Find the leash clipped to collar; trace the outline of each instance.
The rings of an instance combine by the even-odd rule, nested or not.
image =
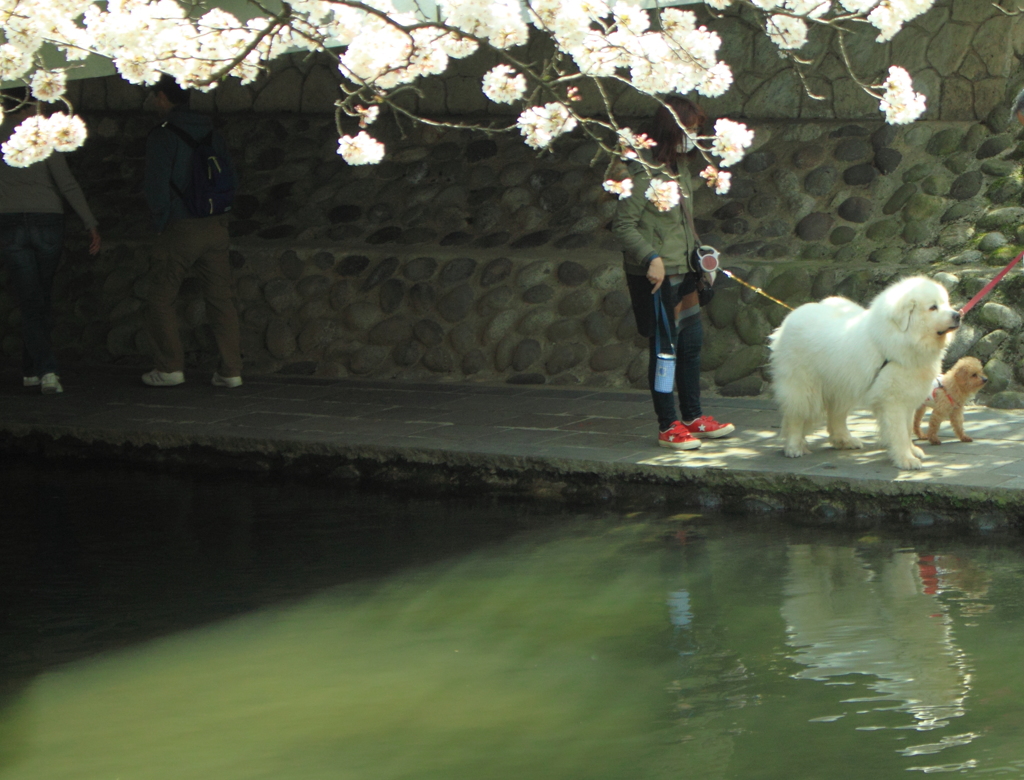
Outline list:
[[[1019,254],[989,282],[972,298],[960,310],[961,317],[965,315],[996,286],[1013,267],[1024,258],[1024,252]]]

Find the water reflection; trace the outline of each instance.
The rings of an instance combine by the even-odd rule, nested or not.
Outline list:
[[[970,689],[970,675],[961,650],[957,648],[947,607],[934,597],[937,591],[937,572],[931,558],[910,551],[896,552],[869,565],[854,548],[793,545],[789,547],[789,570],[782,609],[789,641],[796,651],[791,658],[805,667],[793,677],[823,681],[859,673],[876,679],[867,686],[879,695],[869,699],[855,698],[842,702],[858,706],[883,701],[898,701],[914,717],[911,728],[925,730],[947,726],[948,719],[963,716],[963,703]]]
[[[136,500],[119,494],[124,479],[41,480],[35,493],[0,476],[7,497],[34,496],[0,531],[0,592],[5,600],[0,633],[0,780],[249,780],[521,780],[715,779],[760,780],[891,778],[913,771],[1019,776],[1024,770],[1024,673],[1024,560],[1015,549],[959,545],[910,547],[897,540],[812,536],[781,526],[746,526],[733,519],[576,514],[524,519],[521,508],[372,499],[369,504],[306,487],[293,496],[273,486],[210,484],[140,476],[131,485],[155,500],[141,525]]]

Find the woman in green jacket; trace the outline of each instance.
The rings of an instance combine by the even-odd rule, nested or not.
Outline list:
[[[700,357],[702,330],[697,289],[698,275],[688,271],[687,259],[698,244],[692,220],[692,183],[686,163],[694,143],[680,127],[671,111],[662,105],[655,114],[648,136],[656,144],[644,160],[654,166],[664,166],[667,180],[670,174],[678,182],[680,193],[679,203],[663,210],[645,196],[652,179],[641,163],[633,161],[629,167],[633,183],[631,196],[620,201],[611,229],[623,246],[624,268],[639,333],[649,339],[649,362],[648,375],[655,412],[659,423],[659,445],[674,449],[697,449],[702,438],[719,438],[735,431],[733,424],[721,423],[702,412],[700,401]],[[657,356],[655,332],[655,296],[659,296],[668,314],[670,334],[662,330],[661,339],[670,338],[675,345],[675,386],[679,396],[681,416],[677,415],[673,393],[658,392],[654,387]],[[691,100],[671,95],[666,101],[692,136],[696,135],[707,118],[704,112]]]

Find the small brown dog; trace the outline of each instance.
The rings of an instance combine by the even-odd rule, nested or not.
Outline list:
[[[927,438],[932,445],[939,445],[938,431],[942,421],[949,420],[961,442],[971,442],[972,438],[964,433],[963,422],[964,407],[987,381],[981,362],[975,357],[964,357],[957,361],[952,368],[941,377],[939,386],[933,391],[931,398],[919,407],[914,416],[913,429],[917,438]],[[932,408],[927,437],[922,436],[920,425],[927,408]]]

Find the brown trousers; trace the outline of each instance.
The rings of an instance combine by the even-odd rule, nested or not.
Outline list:
[[[175,303],[181,284],[190,270],[194,270],[201,286],[206,305],[206,313],[220,353],[221,363],[218,373],[226,377],[240,376],[242,367],[238,315],[232,293],[227,216],[173,220],[155,240],[149,277],[148,304],[146,312],[146,327],[154,347],[155,367],[162,372],[183,371],[184,355],[179,334]]]

